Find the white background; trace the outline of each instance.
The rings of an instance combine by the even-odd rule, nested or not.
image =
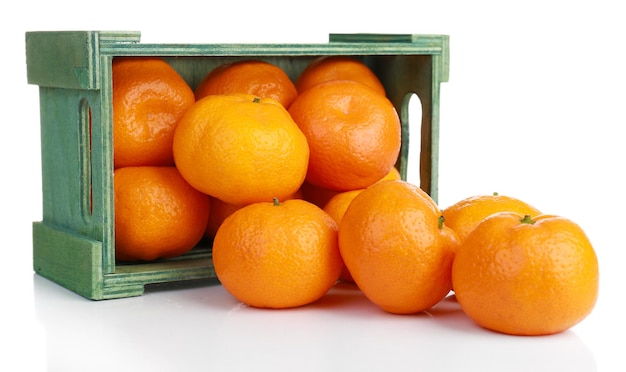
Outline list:
[[[37,286],[73,303],[75,295],[61,291],[32,275],[31,221],[41,220],[41,189],[37,87],[27,85],[23,33],[38,30],[136,30],[142,32],[142,42],[220,43],[224,42],[279,43],[326,42],[328,33],[430,33],[450,35],[450,80],[441,87],[441,115],[439,201],[442,208],[470,195],[497,192],[521,198],[547,213],[558,214],[574,220],[586,231],[600,259],[601,281],[600,297],[592,315],[568,332],[554,352],[575,363],[581,344],[599,371],[626,370],[623,354],[623,336],[626,330],[621,299],[624,286],[626,185],[624,178],[626,114],[624,110],[626,78],[625,29],[620,1],[401,1],[389,0],[378,2],[356,1],[277,2],[245,1],[197,2],[61,1],[35,3],[17,2],[2,13],[2,28],[0,146],[2,158],[0,203],[2,248],[0,338],[9,344],[0,348],[0,364],[14,365],[11,370],[41,371],[62,359],[49,355],[63,348],[52,344],[50,317],[36,316]],[[484,338],[477,335],[469,350],[454,350],[454,339],[442,359],[472,358]],[[125,314],[122,305],[110,305],[90,304],[90,311],[116,316]],[[379,336],[390,340],[409,337],[405,329],[391,327]],[[144,358],[162,356],[157,333]],[[543,347],[546,337],[520,341],[531,347]],[[279,314],[258,321],[282,322]],[[419,368],[421,361],[413,359],[407,369]],[[120,370],[124,358],[111,364],[112,369]],[[72,307],[65,313],[52,316],[71,317]],[[511,358],[511,363],[523,363],[525,358]],[[339,363],[347,370],[351,365],[346,359]],[[482,370],[489,370],[488,356]]]

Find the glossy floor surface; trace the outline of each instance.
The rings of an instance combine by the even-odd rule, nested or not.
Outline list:
[[[357,288],[348,284],[338,284],[321,301],[300,308],[284,310],[262,310],[245,306],[238,302],[217,283],[201,282],[191,284],[153,287],[140,297],[93,302],[68,291],[45,279],[35,275],[33,279],[34,318],[22,317],[26,331],[32,332],[28,340],[29,362],[42,364],[52,371],[82,371],[88,365],[90,371],[128,371],[134,370],[165,371],[209,370],[214,371],[390,371],[413,370],[436,371],[598,371],[596,356],[600,340],[577,331],[577,327],[560,334],[541,337],[521,337],[502,335],[479,328],[464,315],[453,295],[429,311],[414,315],[394,315],[383,312],[367,300]],[[598,317],[590,317],[581,324],[582,329],[603,324]],[[93,363],[106,357],[106,362]]]

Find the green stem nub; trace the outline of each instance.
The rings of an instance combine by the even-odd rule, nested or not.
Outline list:
[[[255,103],[259,103],[261,100],[261,98],[259,97],[254,97],[253,101],[251,102]]]
[[[442,229],[444,224],[445,218],[442,214],[438,219],[438,228],[441,229]]]
[[[276,197],[274,197],[273,200],[273,205],[275,206],[279,206],[281,205],[278,198]]]
[[[527,224],[531,224],[531,225],[535,223],[535,221],[530,217],[532,216],[527,214],[519,221],[522,223]]]

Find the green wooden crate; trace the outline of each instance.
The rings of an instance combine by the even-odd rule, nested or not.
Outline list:
[[[112,129],[112,91],[111,66],[113,58],[123,56],[159,56],[171,64],[183,77],[193,89],[211,69],[224,62],[248,58],[262,59],[282,67],[293,80],[311,60],[322,55],[353,55],[364,61],[380,78],[401,117],[403,127],[401,156],[397,165],[403,178],[406,174],[409,135],[408,124],[408,100],[415,93],[422,102],[420,170],[421,187],[437,201],[439,103],[440,83],[448,80],[449,42],[445,35],[330,34],[328,43],[314,44],[140,44],[140,32],[64,31],[60,32],[27,32],[25,36],[28,83],[39,86],[43,196],[43,219],[33,223],[33,264],[35,272],[87,298],[96,300],[137,296],[143,293],[146,285],[179,281],[215,278],[210,246],[200,245],[181,257],[149,263],[122,264],[115,261]]]

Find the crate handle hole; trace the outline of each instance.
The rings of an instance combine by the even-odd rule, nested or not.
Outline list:
[[[92,113],[90,104],[86,98],[82,98],[79,103],[79,145],[80,187],[80,205],[82,217],[87,221],[90,219],[93,213],[93,202],[92,179],[91,163],[92,141]]]
[[[404,97],[401,117],[403,128],[403,145],[405,148],[402,155],[405,159],[402,163],[405,168],[404,172],[407,182],[420,186],[421,152],[421,144],[422,106],[421,101],[418,95],[414,93],[409,93]],[[404,170],[400,169],[401,173]]]

